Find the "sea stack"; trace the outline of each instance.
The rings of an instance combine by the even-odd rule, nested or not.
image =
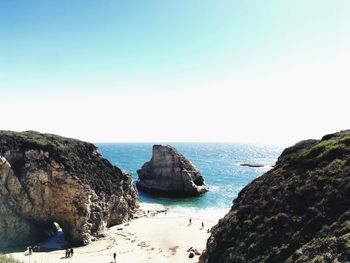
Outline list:
[[[319,262],[350,262],[350,130],[327,135],[320,140],[306,140],[284,150],[273,169],[253,181],[240,192],[230,211],[216,226],[211,229],[211,235],[207,242],[206,251],[200,256],[199,263],[224,263],[241,262],[260,263],[275,262],[296,263]]]
[[[42,134],[34,131],[20,132],[0,131],[0,248],[12,246],[18,246],[31,244],[56,231],[55,221],[61,226],[68,241],[75,245],[84,245],[95,239],[104,235],[107,227],[121,223],[132,218],[134,211],[138,209],[137,192],[132,185],[130,176],[109,162],[101,156],[93,144],[49,134]]]
[[[198,196],[208,191],[208,186],[206,186],[203,178],[200,172],[186,157],[171,146],[162,144],[160,145],[154,145],[153,147],[151,160],[147,162],[137,171],[139,178],[136,185],[142,191],[152,194],[164,196],[179,197],[187,197]]]

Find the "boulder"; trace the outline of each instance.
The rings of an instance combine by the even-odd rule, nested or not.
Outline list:
[[[40,240],[55,232],[55,221],[61,226],[65,234],[66,239],[75,245],[84,245],[97,238],[105,235],[107,227],[132,219],[134,211],[138,208],[138,196],[131,182],[131,177],[102,157],[93,144],[49,134],[42,134],[34,131],[20,132],[0,131],[0,248],[14,246],[27,245]]]
[[[284,150],[273,169],[256,179],[242,190],[236,198],[230,211],[224,218],[220,219],[218,224],[212,228],[205,252],[200,257],[199,263],[222,263],[245,262],[257,263],[278,262],[295,263],[318,262],[350,262],[350,134],[350,130],[324,136],[321,140],[306,140]]]
[[[137,171],[139,179],[136,185],[142,191],[152,194],[177,197],[186,197],[197,196],[208,191],[208,189],[200,172],[185,156],[169,145],[154,145],[153,148],[151,160],[143,165],[142,168]]]

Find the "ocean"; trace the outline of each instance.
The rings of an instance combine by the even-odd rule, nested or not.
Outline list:
[[[191,198],[154,198],[139,191],[139,202],[162,204],[170,209],[169,211],[183,215],[196,213],[200,218],[216,219],[220,218],[228,212],[240,190],[256,178],[269,170],[276,161],[283,149],[279,147],[273,146],[233,143],[167,143],[174,147],[191,160],[194,165],[200,170],[204,179],[211,191],[199,197]],[[133,182],[135,183],[137,179],[137,171],[145,162],[150,160],[152,153],[152,143],[97,143],[96,145],[103,156],[113,164],[132,175]],[[240,163],[257,163],[266,164],[266,166],[256,168],[241,166]]]

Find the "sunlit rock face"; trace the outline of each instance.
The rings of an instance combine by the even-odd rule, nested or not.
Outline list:
[[[105,235],[106,228],[130,219],[138,206],[137,199],[137,193],[132,185],[130,176],[111,164],[98,153],[97,149],[93,144],[49,134],[41,134],[33,131],[20,133],[5,131],[0,131],[0,247],[16,246],[36,242],[54,231],[54,222],[58,222],[62,228],[67,239],[74,244],[79,245],[87,244],[92,240]]]
[[[153,194],[167,196],[184,197],[197,196],[208,191],[208,189],[200,172],[185,156],[169,145],[153,145],[152,159],[144,164],[141,169],[137,171],[139,178],[136,186],[141,190]]]

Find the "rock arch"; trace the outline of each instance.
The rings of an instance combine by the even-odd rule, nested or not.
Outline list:
[[[18,133],[0,132],[0,247],[4,247],[34,242],[45,237],[45,233],[53,226],[53,222],[58,222],[62,228],[67,239],[74,244],[80,245],[87,244],[92,240],[104,235],[107,227],[130,219],[137,206],[137,193],[132,185],[130,176],[111,164],[100,155],[94,145],[76,140],[50,135],[33,132]]]

